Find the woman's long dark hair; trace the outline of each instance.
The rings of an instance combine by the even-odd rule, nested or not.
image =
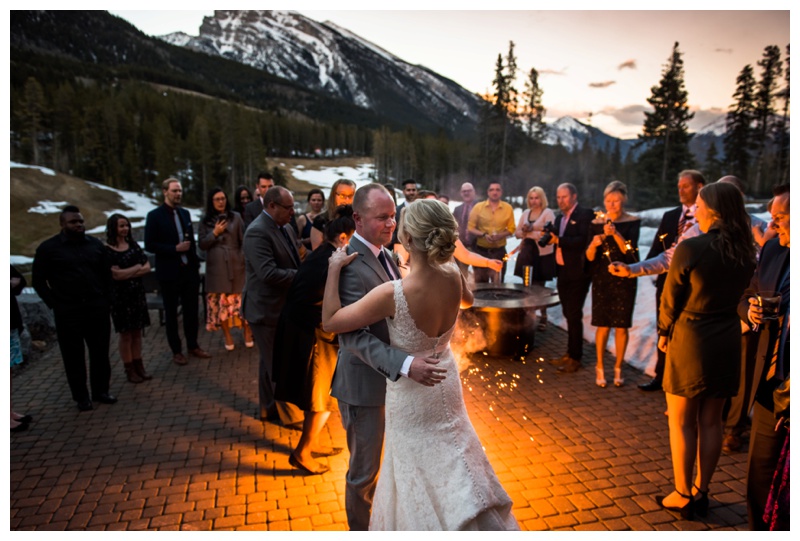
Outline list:
[[[119,221],[124,220],[128,222],[129,228],[128,236],[124,240],[131,246],[136,248],[140,247],[132,235],[132,228],[130,220],[120,213],[114,213],[107,219],[106,232],[107,244],[113,246],[117,246],[118,244],[117,230]]]
[[[342,205],[336,208],[334,219],[328,222],[325,226],[324,233],[326,240],[333,242],[342,232],[351,235],[355,230],[355,223],[353,217],[353,212],[352,205]]]
[[[230,201],[223,189],[219,187],[215,187],[210,190],[207,197],[206,209],[206,213],[202,221],[207,225],[213,227],[216,221],[217,215],[220,214],[214,207],[213,199],[216,194],[223,193],[226,197],[225,214],[229,222],[233,219],[231,208]]]
[[[698,193],[716,221],[710,226],[719,230],[719,236],[712,242],[712,246],[717,247],[724,258],[741,265],[752,264],[756,261],[756,250],[750,224],[750,219],[745,209],[744,202],[741,192],[732,184],[724,182],[716,182],[704,186]]]
[[[242,202],[241,197],[242,192],[246,191],[252,203],[253,197],[252,193],[248,187],[243,185],[241,185],[236,188],[234,195],[234,201],[233,210],[243,215],[245,206]]]

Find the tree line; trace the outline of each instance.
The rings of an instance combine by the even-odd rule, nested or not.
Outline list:
[[[759,80],[750,64],[742,68],[727,116],[723,149],[712,144],[701,163],[688,148],[692,137],[686,125],[691,118],[679,43],[675,43],[658,84],[652,87],[648,102],[653,110],[644,114],[643,129],[635,151],[623,156],[619,144],[600,148],[589,140],[576,149],[542,143],[547,130],[538,71],[532,67],[525,70],[523,90],[516,88],[519,70],[512,41],[507,52],[496,57],[492,93],[486,97],[473,137],[454,138],[443,131],[429,135],[410,127],[373,129],[362,125],[317,120],[295,113],[267,111],[184,91],[129,80],[80,78],[39,81],[34,75],[11,85],[11,160],[45,166],[117,188],[159,195],[159,181],[171,175],[183,180],[187,202],[201,205],[208,188],[218,185],[232,192],[236,184],[251,184],[269,157],[290,156],[311,157],[328,154],[373,157],[376,182],[399,184],[404,178],[414,178],[424,187],[456,197],[461,182],[470,181],[481,191],[492,180],[502,181],[506,195],[522,195],[535,184],[552,194],[559,183],[569,180],[578,186],[583,201],[600,203],[603,187],[614,178],[627,183],[632,209],[673,203],[676,176],[681,169],[699,168],[711,179],[733,173],[749,183],[751,195],[766,196],[774,183],[789,180],[789,46],[783,61],[778,46],[767,46],[759,63]]]

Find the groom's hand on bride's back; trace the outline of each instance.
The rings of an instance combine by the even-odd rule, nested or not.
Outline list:
[[[415,357],[413,360],[408,372],[409,379],[426,386],[433,386],[439,383],[445,379],[446,369],[438,367],[439,359],[433,358],[423,358]]]

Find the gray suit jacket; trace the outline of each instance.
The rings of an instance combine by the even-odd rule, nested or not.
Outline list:
[[[262,212],[245,231],[244,240],[245,271],[246,275],[242,301],[242,311],[245,319],[251,323],[276,326],[291,284],[297,272],[298,266],[289,246],[273,220]],[[289,227],[285,227],[291,241],[297,246],[296,233]]]
[[[385,402],[386,378],[395,381],[400,377],[400,370],[408,353],[389,347],[390,340],[386,321],[382,320],[367,327],[352,332],[339,334],[339,350],[337,366],[333,379],[331,395],[347,404],[357,406],[383,406]],[[342,269],[340,280],[340,297],[343,305],[349,305],[361,298],[374,288],[388,280],[386,273],[378,260],[366,246],[356,238],[352,238],[347,253],[358,252],[359,256],[351,263]],[[388,251],[384,248],[384,252],[394,272],[400,275]]]

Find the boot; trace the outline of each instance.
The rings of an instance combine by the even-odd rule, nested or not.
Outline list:
[[[144,368],[142,359],[133,359],[132,363],[139,377],[143,380],[151,380],[153,376],[147,373]]]
[[[124,367],[127,378],[129,382],[137,384],[144,381],[137,372],[135,367],[133,363],[126,363]]]

